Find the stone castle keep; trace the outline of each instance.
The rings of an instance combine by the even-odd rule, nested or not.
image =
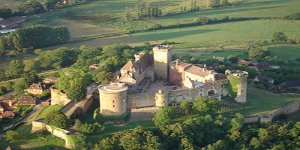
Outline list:
[[[159,45],[153,48],[153,55],[141,53],[139,54],[135,54],[135,62],[129,60],[120,70],[120,75],[109,85],[99,86],[100,102],[100,112],[104,115],[121,115],[128,111],[128,110],[140,108],[158,106],[156,107],[167,106],[170,104],[179,104],[184,101],[193,102],[197,96],[209,97],[218,99],[229,94],[227,85],[229,81],[226,77],[231,76],[239,76],[243,81],[237,85],[237,94],[236,101],[242,103],[246,103],[247,82],[248,72],[235,70],[232,71],[228,70],[223,74],[208,69],[205,64],[201,65],[197,65],[189,63],[176,59],[172,53],[172,46]],[[167,91],[165,90],[158,90],[158,92],[150,93],[145,93],[150,85],[156,79],[167,80],[171,84],[181,87],[181,89],[175,89]]]

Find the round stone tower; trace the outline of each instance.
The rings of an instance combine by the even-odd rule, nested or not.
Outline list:
[[[162,90],[158,90],[158,94],[157,92],[155,98],[156,106],[160,107],[164,106],[168,106],[168,93],[163,93],[163,91]]]
[[[118,84],[114,84],[102,86],[99,86],[98,91],[99,89],[100,105],[100,113],[103,115],[115,116],[116,115],[121,115],[127,112],[127,99],[126,101],[127,94],[127,89],[128,89],[124,83],[120,83]]]
[[[240,83],[236,85],[237,89],[237,95],[235,99],[238,102],[243,103],[247,103],[247,98],[246,100],[247,92],[247,82],[248,72],[244,71],[236,70],[226,70],[225,72],[226,76],[238,76],[243,80]]]

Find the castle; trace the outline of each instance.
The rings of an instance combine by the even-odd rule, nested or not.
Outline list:
[[[143,54],[145,53],[135,54],[135,62],[129,60],[120,70],[120,75],[109,85],[99,86],[100,102],[100,112],[104,115],[111,115],[111,116],[123,114],[129,110],[134,108],[138,108],[158,106],[167,106],[170,104],[179,104],[184,101],[193,102],[197,96],[209,97],[218,99],[229,94],[228,87],[228,76],[239,76],[243,81],[237,85],[237,95],[235,99],[237,102],[246,103],[247,82],[248,72],[235,70],[233,71],[227,70],[224,75],[208,69],[205,64],[201,65],[196,65],[176,59],[172,54],[172,46],[159,45],[153,48],[153,54]],[[159,90],[155,93],[145,93],[150,85],[156,79],[166,80],[171,84],[182,87],[180,90]]]

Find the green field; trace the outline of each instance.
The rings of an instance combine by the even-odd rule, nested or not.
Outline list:
[[[200,15],[202,15],[206,16],[210,18],[215,18],[219,19],[223,18],[227,16],[232,17],[281,17],[285,15],[287,15],[293,12],[299,12],[299,8],[300,2],[299,0],[249,0],[245,2],[240,4],[235,7],[226,7],[214,9],[208,9],[201,11],[191,12],[184,14],[172,16],[165,16],[161,18],[158,18],[154,20],[148,20],[149,24],[150,23],[160,24],[165,26],[167,25],[171,25],[179,23],[184,23],[193,22],[195,18],[196,18]]]
[[[300,57],[300,45],[271,45],[273,46],[268,46],[268,51],[269,49],[271,53],[270,54],[271,57],[278,56],[278,59],[281,60],[292,60],[296,58],[296,57]]]
[[[294,101],[300,99],[300,96],[289,95],[285,95],[275,96],[270,95],[251,89],[248,88],[247,93],[247,105],[245,105],[242,109],[229,111],[230,112],[224,112],[224,115],[228,117],[229,116],[234,116],[236,112],[237,113],[240,113],[246,116],[256,116],[260,114],[268,114],[276,110],[282,106]]]
[[[152,41],[162,42],[166,40],[170,42],[177,42],[181,43],[184,42],[188,43],[209,42],[239,41],[258,41],[260,42],[264,40],[271,40],[273,32],[281,31],[285,33],[289,38],[296,38],[300,37],[300,21],[291,21],[269,20],[256,20],[254,21],[233,22],[218,24],[201,26],[193,27],[181,28],[162,30],[155,31],[130,34],[131,36],[147,40]]]

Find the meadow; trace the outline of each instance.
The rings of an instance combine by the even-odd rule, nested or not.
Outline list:
[[[270,54],[271,57],[278,56],[278,59],[281,60],[293,60],[298,57],[300,57],[300,45],[271,45],[273,46],[268,46],[268,51],[269,49],[271,53]]]
[[[217,24],[200,26],[192,27],[180,28],[172,29],[160,30],[130,34],[130,36],[146,40],[152,41],[161,42],[165,41],[182,43],[183,42],[188,43],[211,42],[240,41],[256,41],[260,42],[264,40],[268,40],[270,42],[273,32],[281,31],[285,33],[288,38],[299,38],[300,34],[300,21],[291,21],[269,20],[254,20],[252,21],[233,22]]]

